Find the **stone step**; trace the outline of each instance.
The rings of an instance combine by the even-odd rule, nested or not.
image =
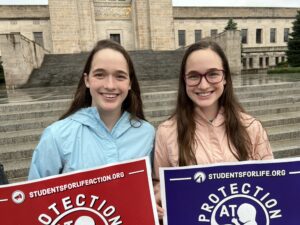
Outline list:
[[[294,88],[283,89],[267,90],[254,91],[246,92],[247,91],[240,92],[236,92],[237,97],[240,99],[247,99],[254,98],[259,99],[268,97],[273,96],[281,96],[296,95],[300,95],[300,87],[296,87]]]
[[[58,119],[58,117],[57,116],[53,117],[44,117],[29,119],[18,120],[8,121],[2,122],[0,125],[0,135],[1,133],[2,132],[9,132],[25,130],[38,129],[42,129],[48,126],[52,123]]]
[[[3,165],[5,169],[5,172],[9,180],[9,182],[15,182],[14,180],[18,179],[19,180],[26,180],[28,175],[30,165],[31,161],[31,158],[23,158],[25,159],[21,159],[8,161],[3,162]]]
[[[13,144],[2,145],[0,148],[0,156],[1,162],[13,160],[16,160],[24,158],[30,158],[32,157],[32,153],[36,146],[38,142],[36,141],[34,141],[29,143]]]
[[[250,115],[257,116],[268,114],[272,114],[283,113],[300,111],[300,102],[295,102],[297,103],[289,103],[272,105],[262,106],[246,107],[246,110]]]
[[[259,119],[262,123],[264,127],[268,127],[284,125],[293,124],[299,124],[300,127],[300,111],[296,111],[298,112],[293,112],[274,114],[270,114],[262,115],[258,117]]]
[[[29,102],[9,104],[0,104],[0,115],[4,113],[11,112],[21,111],[23,112],[27,110],[40,109],[61,107],[65,107],[69,105],[71,101],[70,99],[59,100],[54,101],[52,96],[52,101],[43,99],[43,101],[35,102]],[[270,103],[273,104],[280,104],[288,102],[296,102],[300,101],[300,94],[292,94],[288,95],[280,94],[277,95],[269,91],[267,94],[268,97],[264,96],[265,97],[258,97],[254,95],[250,94],[240,95],[239,97],[244,106],[256,106],[260,104],[265,105]],[[163,99],[167,99],[167,101],[172,100],[172,101],[176,100],[177,95],[176,91],[169,90],[167,91],[161,91],[145,93],[142,94],[143,101],[145,106],[150,102],[163,102]],[[54,97],[59,99],[62,97],[59,95]],[[293,88],[289,91],[295,91]],[[153,105],[155,103],[149,103]]]
[[[295,139],[280,140],[276,141],[272,141],[271,144],[272,148],[275,158],[284,158],[296,156],[300,155],[300,139],[299,137]]]
[[[54,109],[37,109],[29,111],[25,111],[22,113],[9,113],[1,114],[0,112],[0,121],[6,121],[21,120],[38,118],[42,118],[49,117],[58,118],[66,111],[66,107],[64,106],[63,108],[59,107]]]
[[[235,84],[234,87],[234,91],[239,93],[240,92],[251,92],[271,90],[289,89],[292,88],[300,87],[300,81],[296,81],[294,82],[276,82],[278,83],[271,82],[267,84],[246,85],[242,85],[237,83],[238,82],[232,82]]]
[[[173,90],[169,91],[161,91],[145,93],[142,93],[142,98],[145,105],[146,103],[147,102],[154,100],[152,99],[157,99],[172,98],[176,98],[177,96],[177,91]]]
[[[34,129],[30,130],[26,130],[9,132],[2,132],[0,138],[0,146],[4,145],[15,144],[22,144],[22,143],[26,144],[38,141],[42,132],[45,129]]]
[[[300,101],[294,104],[291,103],[287,104],[281,104],[277,106],[272,104],[269,110],[269,105],[257,104],[257,102],[249,101],[245,103],[247,104],[246,110],[249,114],[254,116],[259,117],[262,115],[266,115],[277,114],[278,112],[282,112],[286,113],[290,111],[291,112],[299,112],[300,106]],[[176,102],[173,101],[169,103],[167,102],[162,101],[159,103],[153,102],[152,106],[149,107],[147,106],[144,111],[147,118],[159,117],[163,116],[167,116],[172,115],[170,114],[174,112]],[[255,108],[251,108],[251,104],[253,104]],[[273,98],[269,101],[273,102]],[[266,103],[265,99],[263,103]],[[242,102],[243,106],[245,102]]]
[[[34,110],[47,109],[62,108],[66,108],[70,105],[71,101],[70,99],[63,99],[65,100],[48,101],[28,102],[20,103],[0,104],[0,115],[6,114],[9,113],[18,113],[16,112],[22,113],[25,111],[30,111]]]
[[[240,101],[242,101],[246,99],[248,100],[255,99],[255,100],[260,99],[260,100],[264,99],[281,98],[285,96],[287,96],[291,97],[295,96],[299,97],[300,95],[300,86],[298,87],[286,89],[270,90],[263,90],[257,91],[253,90],[246,92],[247,91],[240,92],[236,92],[236,95]],[[170,100],[171,98],[176,99],[177,97],[177,90],[171,90],[167,89],[169,90],[163,91],[159,90],[155,92],[145,93],[142,94],[142,97],[145,102],[151,101],[155,99],[169,98]]]
[[[267,132],[269,137],[269,139],[271,142],[281,140],[290,139],[294,139],[299,138],[300,140],[300,123],[295,123],[297,124],[292,124],[277,126],[270,127],[266,127]]]
[[[253,99],[244,99],[240,100],[240,101],[244,108],[251,107],[262,106],[280,104],[290,103],[292,104],[298,102],[300,102],[300,95],[296,95],[292,96],[276,96],[265,98],[259,99],[261,98]]]

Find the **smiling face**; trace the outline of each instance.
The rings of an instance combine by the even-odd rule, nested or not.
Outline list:
[[[86,87],[90,89],[90,93],[92,97],[92,106],[96,106],[100,114],[108,114],[120,115],[123,102],[127,96],[130,89],[130,81],[128,65],[126,60],[124,56],[118,51],[107,48],[99,51],[95,54],[92,61],[90,70],[89,74],[84,74],[84,78]]]
[[[186,83],[186,91],[189,98],[193,101],[196,111],[201,110],[205,114],[208,119],[213,119],[217,114],[219,107],[218,100],[221,96],[224,90],[224,86],[226,82],[225,78],[220,82],[216,84],[211,84],[203,77],[201,81],[198,85],[194,86],[188,86]],[[224,70],[223,66],[222,61],[219,55],[215,52],[209,48],[206,49],[196,50],[189,55],[186,62],[185,70],[185,74],[204,74],[208,71],[215,70],[213,69]]]

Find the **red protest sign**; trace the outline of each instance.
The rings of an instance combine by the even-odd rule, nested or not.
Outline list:
[[[141,159],[90,170],[71,173],[23,183],[0,186],[0,200],[1,224],[10,225],[23,225],[27,224],[48,225],[116,225],[122,224],[135,225],[141,224],[146,225],[158,225],[158,223],[151,181],[149,161],[145,158]]]

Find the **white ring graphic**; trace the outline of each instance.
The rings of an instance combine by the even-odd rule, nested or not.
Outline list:
[[[213,211],[211,216],[212,220],[211,225],[218,225],[218,224],[215,219],[216,215],[216,212],[221,205],[228,200],[235,198],[248,198],[254,201],[260,205],[264,212],[266,217],[266,225],[269,225],[270,223],[267,210],[266,209],[262,203],[255,198],[254,197],[241,194],[236,194],[238,195],[233,195],[226,198],[225,198],[217,204]]]
[[[109,225],[107,221],[106,220],[103,215],[102,215],[97,211],[93,209],[84,207],[77,207],[79,208],[75,208],[67,211],[57,217],[51,224],[52,225],[56,225],[60,220],[61,219],[67,215],[73,212],[78,211],[89,211],[94,213],[101,218],[105,225]]]

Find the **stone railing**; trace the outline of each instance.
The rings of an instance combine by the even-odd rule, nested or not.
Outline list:
[[[17,88],[26,83],[31,73],[34,68],[39,68],[43,62],[44,54],[49,53],[49,52],[35,42],[30,40],[24,36],[19,33],[12,33],[8,34],[0,34],[0,48],[1,52],[2,64],[4,70],[4,74],[6,87],[9,90]]]

